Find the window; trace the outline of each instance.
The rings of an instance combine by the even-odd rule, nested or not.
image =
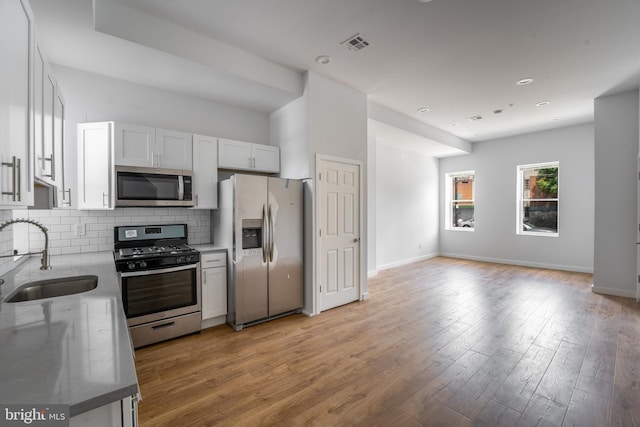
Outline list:
[[[474,213],[475,175],[475,171],[468,171],[464,172],[450,173],[446,175],[446,187],[445,191],[447,200],[445,218],[446,216],[446,229],[451,230],[461,230],[472,231],[474,228]]]
[[[559,189],[558,182],[559,162],[546,163],[518,166],[517,225],[517,233],[525,235],[535,235],[558,236],[558,225]]]

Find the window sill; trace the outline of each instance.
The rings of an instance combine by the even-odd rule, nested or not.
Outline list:
[[[525,236],[529,236],[548,237],[559,237],[559,233],[554,233],[536,232],[517,232],[517,235]]]
[[[459,227],[455,228],[448,228],[444,229],[447,231],[464,232],[473,232],[475,229],[471,227]]]

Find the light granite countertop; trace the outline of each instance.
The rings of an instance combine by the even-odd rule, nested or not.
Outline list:
[[[0,404],[65,404],[70,406],[70,416],[76,415],[135,394],[139,391],[128,328],[122,304],[117,276],[111,252],[51,256],[52,270],[40,271],[40,257],[33,257],[2,276],[5,282],[0,289]],[[98,275],[97,289],[78,294],[14,303],[4,301],[20,285],[32,281],[80,275]]]
[[[227,248],[219,245],[213,244],[198,244],[194,245],[188,245],[202,253],[213,252],[218,252],[227,251]]]

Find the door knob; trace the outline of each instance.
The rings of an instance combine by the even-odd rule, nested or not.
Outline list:
[[[360,238],[354,238],[353,242],[356,243],[360,242]]]

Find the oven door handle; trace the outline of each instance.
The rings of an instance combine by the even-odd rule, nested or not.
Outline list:
[[[167,273],[180,271],[197,268],[197,264],[191,264],[187,265],[167,268],[163,269],[156,269],[148,270],[133,272],[121,272],[121,277],[131,277],[149,275]]]

